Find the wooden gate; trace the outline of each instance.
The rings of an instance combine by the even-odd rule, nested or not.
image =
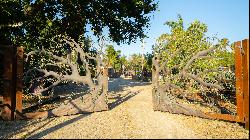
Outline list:
[[[236,86],[235,84],[236,90],[236,99],[237,115],[226,114],[214,113],[205,113],[201,111],[189,110],[181,105],[179,106],[172,103],[171,104],[172,97],[171,93],[166,93],[167,95],[166,96],[164,92],[166,88],[164,86],[164,85],[173,86],[171,83],[160,85],[158,81],[161,77],[160,74],[164,73],[163,66],[164,68],[164,63],[160,63],[161,58],[156,58],[160,56],[155,56],[153,59],[153,70],[152,68],[153,75],[152,79],[153,85],[153,91],[152,89],[153,98],[154,110],[165,111],[178,114],[181,113],[183,114],[197,116],[205,118],[214,119],[226,120],[228,121],[244,123],[246,129],[249,129],[249,68],[249,39],[245,39],[245,40],[235,42],[234,44],[235,50],[235,68]],[[174,111],[173,108],[177,108]],[[182,89],[177,89],[180,90]]]
[[[85,52],[75,41],[65,37],[68,43],[74,50],[74,54],[81,54],[81,61],[85,67],[85,74],[81,75],[77,69],[77,62],[65,61],[67,60],[67,58],[59,57],[48,51],[43,50],[37,50],[30,52],[26,55],[26,59],[27,58],[32,55],[37,53],[44,54],[48,54],[51,60],[53,60],[60,68],[62,62],[63,64],[70,65],[72,73],[70,75],[66,74],[64,75],[60,74],[60,71],[55,71],[56,75],[48,75],[53,77],[58,78],[56,82],[52,84],[51,88],[52,87],[64,81],[71,81],[76,82],[79,84],[89,85],[88,91],[84,91],[89,94],[79,93],[82,95],[76,94],[72,95],[74,99],[73,100],[71,96],[67,99],[63,97],[66,102],[62,103],[60,106],[45,111],[25,112],[36,108],[36,109],[42,105],[46,104],[52,100],[48,99],[41,103],[22,110],[23,79],[23,48],[13,46],[9,45],[0,45],[1,61],[2,71],[1,76],[2,86],[3,90],[0,95],[0,100],[2,97],[3,102],[0,102],[0,117],[5,120],[24,119],[44,118],[58,116],[77,114],[82,113],[86,113],[109,110],[108,105],[107,97],[108,85],[107,70],[106,65],[103,60],[104,58],[101,51],[98,51],[96,55]],[[42,72],[46,74],[50,71],[45,68]],[[58,95],[57,97],[53,97],[53,99],[62,99]],[[91,63],[95,61],[96,66]],[[42,93],[43,89],[38,92]],[[59,60],[61,63],[56,63]],[[93,78],[93,72],[95,75]],[[66,75],[67,78],[63,77]],[[64,44],[60,44],[63,46]],[[103,46],[103,44],[99,44]],[[73,60],[77,61],[77,59]],[[76,79],[76,75],[78,75]]]
[[[23,74],[23,48],[21,47],[17,47],[17,48],[11,45],[0,45],[1,57],[1,65],[3,69],[3,73],[1,73],[1,79],[2,83],[0,96],[2,96],[2,102],[0,105],[1,112],[1,117],[6,120],[14,120],[16,116],[16,112],[22,113],[22,100],[23,84],[22,80]]]
[[[234,44],[235,54],[235,66],[236,86],[236,98],[237,114],[236,116],[225,114],[206,114],[212,118],[226,120],[236,122],[240,122],[245,124],[245,128],[248,129],[249,129],[249,39],[245,39],[245,40],[235,42]]]

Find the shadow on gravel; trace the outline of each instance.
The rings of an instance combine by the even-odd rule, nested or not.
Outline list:
[[[7,121],[1,120],[0,123],[0,139],[6,139],[10,138],[15,135],[16,135],[25,131],[28,131],[24,128],[31,126],[34,126],[41,122],[46,121],[44,120],[23,120],[11,121]]]
[[[9,121],[1,121],[0,119],[0,139],[5,139],[10,138],[27,130],[26,128],[30,126],[35,126],[44,121],[48,121],[49,122],[47,122],[40,126],[29,132],[24,136],[23,135],[22,139],[34,139],[41,138],[61,128],[81,119],[90,115],[92,114],[90,113],[86,113],[88,114],[82,114],[79,116],[70,120],[61,123],[55,126],[51,127],[36,134],[33,134],[50,123],[56,119],[57,118],[51,118],[49,121],[46,119],[47,120],[29,120]],[[109,93],[112,92],[116,92],[124,90],[124,88],[128,87],[141,86],[149,85],[152,83],[146,82],[142,82],[129,79],[115,78],[110,78],[109,81]],[[109,109],[111,110],[117,106],[133,97],[139,93],[140,92],[129,92],[127,93],[122,95],[116,94],[117,96],[111,99],[115,99],[115,101],[114,102],[109,104]]]
[[[36,134],[31,136],[27,136],[26,139],[35,139],[42,138],[42,137],[47,135],[57,130],[58,130],[63,127],[68,125],[81,119],[90,115],[92,114],[90,113],[86,114],[81,114],[81,115],[77,117],[72,119],[65,122],[63,122],[59,124],[49,128],[40,132]]]
[[[126,101],[135,96],[138,92],[130,92],[128,93],[124,96],[123,97],[119,96],[114,98],[113,99],[117,100],[115,102],[111,103],[108,105],[110,110],[111,110],[122,103]]]
[[[108,84],[108,90],[109,92],[116,91],[120,91],[127,87],[142,86],[148,85],[152,84],[149,82],[143,82],[130,79],[116,78],[110,78]]]
[[[32,126],[36,127],[40,123],[48,120],[43,120],[37,119],[39,120],[28,120],[10,121],[0,121],[0,139],[8,139],[14,136],[29,130],[26,129],[30,126]],[[49,118],[51,119],[49,120],[42,125],[29,132],[20,138],[21,139],[37,139],[47,135],[50,133],[52,133],[57,130],[72,123],[81,119],[87,116],[91,115],[91,113],[84,113],[86,114],[81,114],[81,115],[77,117],[72,119],[65,122],[63,122],[55,126],[51,127],[36,134],[32,135],[34,133],[45,127],[47,125],[56,119],[58,117],[53,118]],[[33,122],[28,122],[31,121]]]
[[[90,115],[92,113],[88,113],[86,112],[77,117],[70,120],[68,120],[65,122],[63,122],[59,124],[49,128],[38,133],[34,135],[30,135],[43,127],[48,124],[56,118],[53,118],[53,120],[51,120],[45,124],[36,129],[28,134],[25,135],[25,138],[28,139],[35,139],[42,138],[44,136],[48,135],[48,134],[53,132],[63,127],[68,125],[81,119],[85,117]],[[81,110],[76,104],[71,103],[76,109]]]
[[[123,91],[125,89],[123,88],[138,86],[143,86],[152,84],[149,82],[145,82],[137,81],[130,79],[114,78],[110,78],[109,81],[109,94],[111,94],[113,92]],[[108,105],[110,110],[111,110],[117,106],[133,97],[139,93],[138,91],[136,92],[129,92],[125,94],[122,95],[118,93],[113,94],[116,96],[112,97],[109,97],[109,99],[113,99],[116,100]]]

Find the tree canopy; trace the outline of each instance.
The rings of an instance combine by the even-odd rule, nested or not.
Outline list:
[[[134,41],[138,38],[144,38],[145,36],[144,30],[149,26],[150,14],[156,10],[158,4],[151,0],[72,0],[54,0],[50,1],[40,0],[0,0],[0,33],[1,31],[0,40],[0,44],[17,44],[25,47],[25,52],[28,53],[36,49],[44,49],[58,56],[62,57],[70,55],[70,60],[79,59],[79,54],[72,54],[72,51],[68,45],[59,45],[54,38],[59,35],[64,35],[73,39],[80,44],[84,43],[86,45],[80,45],[85,52],[97,52],[91,48],[88,42],[91,42],[89,38],[86,34],[89,31],[87,27],[90,26],[92,32],[98,38],[103,35],[104,29],[108,28],[109,39],[117,43],[130,43]],[[25,71],[33,67],[44,66],[51,61],[46,55],[36,54],[25,65]],[[79,65],[80,70],[84,75],[85,71],[81,65],[81,61],[76,61]]]
[[[9,0],[9,1],[0,1],[1,19],[0,23],[1,27],[1,32],[4,31],[5,37],[11,34],[13,38],[13,33],[17,33],[17,31],[10,32],[8,24],[10,25],[21,23],[17,30],[23,33],[28,40],[34,42],[41,41],[45,43],[47,39],[59,34],[66,34],[77,41],[80,36],[87,32],[86,25],[90,25],[94,35],[98,36],[102,34],[104,27],[107,27],[109,32],[109,36],[115,43],[129,43],[136,40],[138,37],[141,38],[145,37],[144,29],[149,26],[150,13],[156,10],[158,4],[153,2],[153,0],[83,0],[55,0],[51,1],[37,0]]]

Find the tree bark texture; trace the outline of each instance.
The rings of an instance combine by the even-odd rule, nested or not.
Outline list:
[[[30,52],[27,55],[26,61],[28,60],[28,56],[32,55],[36,53],[45,54],[56,60],[53,64],[60,67],[62,63],[70,67],[71,74],[61,74],[56,71],[49,71],[43,68],[33,68],[40,72],[44,73],[44,77],[53,76],[57,81],[52,84],[53,85],[36,92],[42,92],[52,88],[57,85],[62,81],[70,81],[75,82],[80,84],[84,84],[89,86],[88,94],[86,94],[75,99],[67,100],[63,103],[57,108],[48,111],[40,112],[28,113],[24,114],[25,118],[43,118],[55,116],[73,115],[74,114],[102,111],[108,110],[107,92],[108,88],[108,77],[107,66],[104,62],[104,54],[100,51],[95,55],[90,54],[86,52],[84,52],[83,47],[72,39],[65,37],[61,39],[67,43],[67,44],[71,46],[72,50],[79,54],[80,60],[84,66],[87,73],[83,76],[79,74],[78,63],[76,63],[63,57],[64,56],[58,56],[50,52],[43,49]],[[95,76],[93,79],[91,69],[94,67],[91,65],[89,60],[94,60],[96,63],[95,72]],[[35,92],[31,94],[36,94]]]
[[[202,86],[209,88],[215,88],[220,90],[224,89],[221,86],[213,83],[206,83],[199,75],[195,75],[188,72],[189,67],[196,59],[206,57],[208,53],[213,51],[216,48],[214,47],[209,48],[209,49],[201,51],[195,54],[191,58],[185,65],[182,69],[181,67],[180,69],[179,64],[169,68],[165,65],[168,63],[168,60],[162,60],[162,54],[163,50],[157,53],[155,53],[153,58],[152,59],[152,91],[153,109],[156,111],[160,111],[169,112],[175,114],[181,114],[201,117],[204,118],[210,118],[204,114],[201,110],[196,110],[190,107],[178,102],[176,94],[173,94],[177,91],[184,95],[188,93],[188,89],[183,89],[177,85],[173,83],[173,80],[177,79],[186,78],[190,79],[190,81],[196,81]],[[171,74],[171,72],[174,68],[178,68],[179,72],[176,74]],[[188,84],[190,83],[185,83]]]

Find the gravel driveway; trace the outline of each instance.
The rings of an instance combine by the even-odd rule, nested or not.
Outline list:
[[[151,86],[149,83],[144,83],[118,78],[114,79],[110,79],[109,90],[110,111],[98,112],[90,114],[66,116],[39,120],[23,121],[7,122],[0,121],[0,138],[67,138],[65,139],[74,138],[131,138],[206,138],[245,138],[249,139],[249,131],[245,129],[237,123],[233,123],[222,121],[203,119],[196,117],[172,114],[164,112],[153,111],[152,107]]]

